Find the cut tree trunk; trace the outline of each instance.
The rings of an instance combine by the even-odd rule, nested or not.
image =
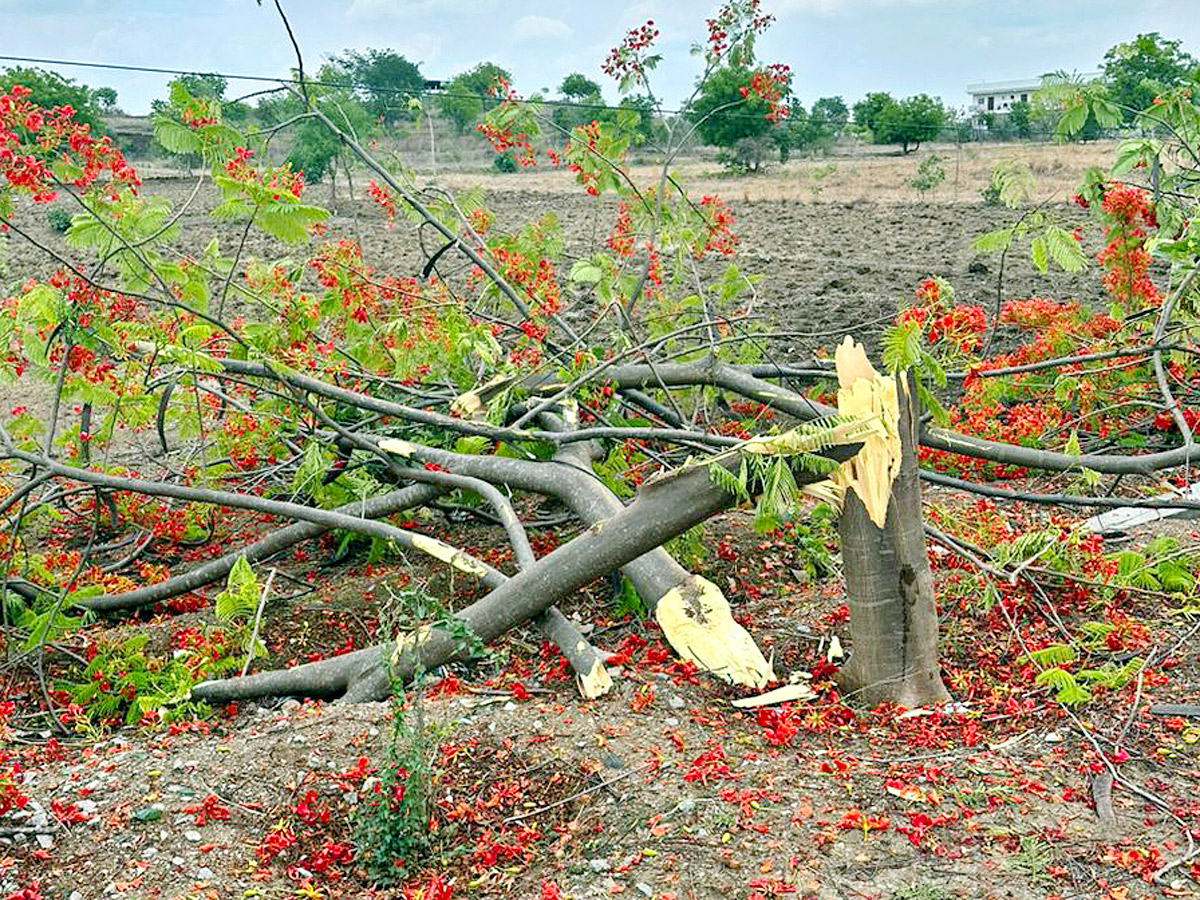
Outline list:
[[[850,618],[851,656],[837,676],[843,694],[871,706],[887,700],[911,709],[950,699],[941,678],[938,654],[938,620],[924,534],[920,482],[915,450],[919,405],[911,379],[907,385],[898,384],[901,455],[899,472],[892,485],[884,528],[876,526],[860,497],[848,489],[839,523],[839,531]]]
[[[489,642],[512,627],[536,615],[583,586],[655,548],[736,502],[737,498],[712,482],[706,467],[698,465],[643,485],[634,502],[543,558],[455,615],[481,642]],[[195,700],[222,702],[286,695],[345,698],[350,701],[379,700],[389,696],[392,681],[409,681],[417,670],[428,671],[461,656],[465,651],[446,630],[425,627],[398,640],[315,663],[243,677],[201,683],[191,691]],[[714,653],[723,649],[727,654],[728,677],[736,681],[746,647],[733,632],[745,633],[730,618],[714,623],[705,620],[712,606],[701,579],[695,579],[661,600],[679,616],[698,631],[726,630],[726,640],[704,642]],[[861,445],[853,444],[825,450],[822,454],[839,461],[849,458]],[[809,484],[821,477],[804,469],[795,472],[797,484]],[[708,659],[703,662],[709,670],[722,671],[722,660]],[[749,668],[758,671],[760,667],[753,661]]]

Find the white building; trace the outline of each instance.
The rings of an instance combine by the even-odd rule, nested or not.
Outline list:
[[[1045,75],[1032,78],[1006,81],[982,82],[967,85],[966,89],[971,98],[968,109],[970,115],[976,124],[982,124],[984,115],[1001,116],[1007,115],[1015,102],[1031,102],[1034,93],[1042,86]],[[1079,75],[1071,75],[1072,79],[1078,78],[1082,82],[1100,77],[1101,72],[1090,72]]]
[[[977,83],[967,85],[967,91],[971,98],[969,108],[972,118],[978,119],[986,114],[1007,115],[1013,103],[1030,101],[1034,92],[1041,87],[1042,77],[1027,79]]]

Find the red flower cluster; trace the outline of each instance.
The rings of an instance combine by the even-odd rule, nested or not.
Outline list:
[[[715,17],[705,20],[708,31],[708,46],[705,56],[710,63],[720,62],[734,42],[744,37],[762,32],[776,19],[772,14],[761,13],[761,0],[732,0],[723,5],[718,11]]]
[[[740,95],[744,98],[754,97],[766,103],[768,108],[766,115],[768,121],[775,123],[788,116],[789,109],[783,101],[791,81],[791,69],[785,64],[774,64],[754,72],[750,84],[739,88]]]
[[[56,185],[60,180],[82,189],[90,188],[106,171],[109,175],[109,189],[114,196],[120,188],[136,189],[140,180],[110,139],[91,137],[89,125],[74,121],[75,111],[68,105],[57,106],[48,111],[30,99],[31,90],[16,84],[7,94],[0,95],[0,216],[8,213],[3,190],[7,188],[30,195],[35,202],[48,202],[56,198]],[[57,177],[51,170],[54,165],[61,165],[67,174]]]
[[[705,219],[706,230],[702,237],[704,244],[697,242],[693,247],[693,255],[698,259],[710,250],[725,256],[733,256],[738,239],[732,229],[735,223],[735,217],[724,202],[715,196],[705,195],[699,205],[699,211]]]
[[[621,44],[611,50],[602,68],[605,74],[619,80],[632,78],[639,83],[644,83],[646,63],[644,53],[658,36],[660,32],[654,26],[653,20],[648,20],[644,25],[633,28],[625,36]]]
[[[622,201],[618,206],[618,212],[612,231],[607,240],[608,245],[619,257],[629,257],[633,255],[635,239],[633,222],[630,215],[628,203]]]
[[[381,186],[374,180],[371,180],[368,187],[368,195],[386,211],[388,227],[393,227],[397,212],[395,199],[391,195],[387,187]]]
[[[265,189],[270,195],[272,201],[281,201],[286,194],[289,201],[299,199],[304,186],[302,173],[292,171],[290,163],[285,163],[281,166],[269,166],[260,172],[251,161],[254,155],[248,148],[239,147],[235,149],[233,158],[227,162],[225,167],[227,176],[239,184]]]
[[[518,151],[512,155],[522,167],[532,167],[536,165],[536,156],[529,134],[506,123],[513,121],[513,115],[520,107],[520,97],[504,78],[498,78],[495,83],[489,90],[490,94],[501,99],[500,105],[488,116],[488,120],[479,124],[475,128],[491,145],[495,153],[502,154]]]
[[[1100,206],[1106,222],[1105,231],[1108,243],[1098,256],[1098,262],[1108,270],[1103,279],[1103,285],[1115,299],[1128,307],[1130,311],[1160,304],[1161,296],[1147,274],[1152,259],[1143,246],[1150,231],[1157,228],[1156,214],[1145,191],[1124,185],[1115,185],[1107,190]]]

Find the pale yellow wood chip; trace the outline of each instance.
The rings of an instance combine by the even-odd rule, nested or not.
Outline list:
[[[774,705],[792,701],[815,699],[818,695],[806,684],[788,684],[756,696],[741,699],[733,701],[732,705],[737,708],[755,708]]]
[[[669,643],[683,659],[691,661],[700,668],[739,685],[761,688],[775,679],[774,673],[749,633],[733,619],[728,602],[718,586],[697,575],[691,576],[661,597],[655,609],[655,616]]]

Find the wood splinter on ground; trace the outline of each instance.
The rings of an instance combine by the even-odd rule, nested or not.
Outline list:
[[[776,679],[774,672],[749,633],[733,619],[728,602],[719,588],[705,578],[693,574],[660,598],[655,609],[655,617],[670,644],[682,658],[735,684],[760,689]]]

